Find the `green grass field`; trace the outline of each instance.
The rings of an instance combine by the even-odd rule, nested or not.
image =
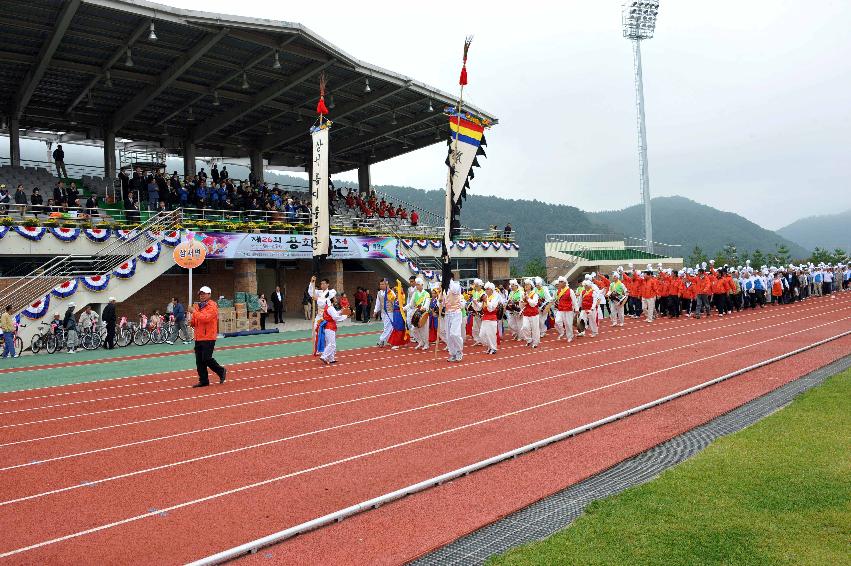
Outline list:
[[[667,471],[653,481],[591,504],[584,515],[569,527],[546,540],[518,548],[488,562],[492,566],[537,565],[851,565],[851,371],[846,371],[796,399],[791,405],[744,430],[716,441],[695,457]]]

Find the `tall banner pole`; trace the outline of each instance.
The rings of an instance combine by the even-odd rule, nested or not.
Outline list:
[[[317,331],[318,327],[317,322],[318,314],[316,302],[316,287],[319,283],[322,262],[330,252],[330,213],[328,191],[329,186],[328,163],[330,150],[329,143],[329,133],[332,122],[326,118],[328,111],[324,98],[326,87],[326,78],[323,72],[319,80],[320,95],[316,110],[318,115],[318,123],[310,129],[312,148],[312,165],[310,182],[312,201],[312,234],[313,256],[313,271],[316,277],[312,301],[313,323],[311,332],[314,340],[314,354],[318,338]]]

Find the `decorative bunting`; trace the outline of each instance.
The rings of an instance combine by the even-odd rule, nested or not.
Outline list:
[[[440,249],[442,245],[442,241],[440,240],[430,240],[430,243],[433,249]]]
[[[116,236],[120,239],[125,241],[129,239],[130,239],[131,236],[135,236],[135,232],[131,230],[126,230],[118,229],[120,230],[116,230]]]
[[[429,280],[433,280],[436,273],[432,270],[426,270],[422,272],[424,277]]]
[[[34,241],[40,241],[46,233],[46,228],[42,227],[37,227],[15,226],[14,228],[15,232],[27,239]]]
[[[416,244],[421,248],[423,249],[427,248],[429,244],[428,240],[421,239],[417,239],[419,240],[416,240]]]
[[[135,273],[136,267],[136,259],[134,258],[123,263],[113,270],[113,274],[117,277],[121,279],[128,279],[133,277]]]
[[[80,280],[86,288],[92,291],[99,292],[105,290],[109,283],[110,277],[109,273],[104,275],[97,275],[89,277],[79,277]]]
[[[181,241],[181,235],[180,231],[171,230],[165,233],[162,238],[161,243],[173,247],[177,246]]]
[[[400,252],[398,248],[397,247],[396,253],[396,257],[398,261],[403,263],[408,261],[408,259],[405,255]]]
[[[402,242],[405,248],[406,248],[410,249],[413,245],[413,240],[411,239],[403,239]]]
[[[51,292],[51,294],[59,298],[65,298],[69,297],[74,294],[77,290],[79,285],[79,281],[77,279],[73,279],[56,286]]]
[[[409,260],[408,261],[408,266],[411,271],[415,274],[419,274],[420,270],[413,261]]]
[[[481,244],[482,249],[485,250],[490,249],[491,245],[491,242],[487,241],[482,241]]]
[[[48,312],[50,303],[50,296],[49,294],[32,303],[23,310],[21,314],[30,319],[36,320],[41,318]]]
[[[76,240],[80,234],[80,229],[76,228],[54,227],[49,228],[51,234],[58,239],[64,242],[72,242]]]
[[[467,242],[462,240],[458,240],[460,241],[455,242],[458,248],[458,249],[463,250],[467,248]]]
[[[9,227],[7,226],[0,226],[0,239],[1,239],[6,235],[9,230]]]
[[[516,243],[512,242],[511,245],[515,250],[519,250],[519,245]]]
[[[100,243],[107,241],[111,237],[112,233],[110,229],[84,229],[83,233],[90,241]]]
[[[159,243],[155,242],[150,246],[143,251],[138,257],[144,262],[149,263],[155,263],[159,257],[161,251],[161,247]]]

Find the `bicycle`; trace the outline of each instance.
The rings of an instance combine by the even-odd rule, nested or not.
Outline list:
[[[64,349],[67,344],[67,334],[65,329],[56,325],[56,324],[51,323],[53,331],[47,338],[46,349],[49,354],[53,354]]]
[[[118,325],[117,326],[115,336],[115,343],[120,347],[125,347],[129,345],[135,332],[135,327],[133,323],[129,322],[126,317],[122,316]]]
[[[25,327],[27,326],[16,322],[14,323],[13,334],[14,335],[13,342],[13,357],[18,358],[23,351],[23,343],[22,339],[18,334],[20,327]]]
[[[144,314],[140,312],[140,319],[138,327],[135,330],[133,334],[133,342],[138,346],[142,346],[150,342],[151,338],[151,332],[147,329],[148,323],[148,317]]]
[[[162,320],[160,317],[160,321],[156,325],[151,327],[150,333],[151,339],[151,343],[156,344],[160,344],[165,343],[168,337],[166,327],[163,326]]]
[[[52,323],[42,322],[38,325],[51,327],[48,329],[44,329],[44,331],[36,334],[32,338],[30,348],[33,354],[36,354],[43,349],[46,349],[48,336],[54,331]]]
[[[100,333],[98,331],[98,323],[95,318],[89,328],[83,330],[80,335],[80,343],[85,350],[95,350],[101,347],[102,342]]]

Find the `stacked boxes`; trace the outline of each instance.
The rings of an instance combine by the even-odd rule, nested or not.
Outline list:
[[[238,332],[245,331],[249,330],[249,322],[247,317],[247,313],[246,304],[243,302],[239,302],[234,304],[235,316],[235,327],[234,331]]]
[[[234,307],[220,307],[219,310],[218,321],[219,333],[223,334],[233,332],[235,331],[235,316],[236,316]]]
[[[248,316],[249,326],[249,330],[260,330],[260,312],[250,312]]]

